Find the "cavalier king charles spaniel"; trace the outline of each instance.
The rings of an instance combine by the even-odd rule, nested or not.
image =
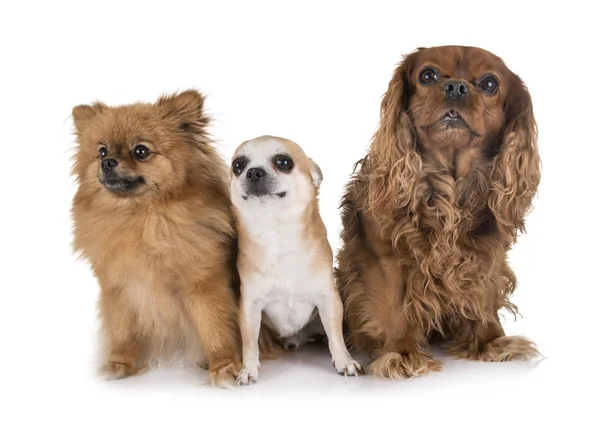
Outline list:
[[[537,146],[537,133],[530,95],[520,78],[506,67],[502,59],[482,49],[470,47],[447,46],[418,50],[405,57],[396,70],[381,104],[380,124],[366,157],[358,162],[342,201],[343,232],[337,277],[346,310],[346,319],[353,345],[373,357],[369,370],[376,375],[389,378],[406,378],[441,369],[441,364],[428,354],[427,346],[437,340],[455,357],[486,361],[503,361],[533,358],[538,354],[534,344],[522,337],[505,335],[498,313],[503,307],[516,315],[517,307],[508,300],[516,286],[516,278],[507,261],[507,254],[520,232],[525,232],[524,218],[530,209],[540,178],[540,162]]]

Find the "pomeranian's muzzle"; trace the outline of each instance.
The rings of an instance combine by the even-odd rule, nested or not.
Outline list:
[[[140,176],[136,177],[130,177],[124,176],[116,172],[115,170],[118,165],[118,161],[113,158],[108,159],[103,159],[101,162],[101,166],[102,174],[99,180],[105,187],[108,190],[115,193],[126,193],[132,191],[140,185],[144,183],[144,179]]]

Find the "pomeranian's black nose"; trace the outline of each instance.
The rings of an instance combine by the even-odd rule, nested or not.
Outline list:
[[[118,165],[118,161],[117,160],[113,158],[108,158],[110,159],[105,159],[101,161],[101,170],[106,173],[107,172],[111,171],[113,169]]]
[[[247,172],[246,174],[246,178],[251,182],[257,182],[263,177],[266,175],[266,171],[262,168],[250,168]]]

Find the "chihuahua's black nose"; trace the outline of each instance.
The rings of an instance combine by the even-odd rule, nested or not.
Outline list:
[[[104,173],[108,172],[115,168],[118,164],[117,160],[113,158],[108,158],[110,159],[105,159],[101,161],[101,168]]]
[[[246,174],[246,178],[251,182],[257,182],[263,177],[266,175],[266,171],[262,168],[249,168]]]
[[[443,87],[444,93],[445,91],[446,96],[453,100],[458,101],[463,100],[468,93],[468,87],[465,81],[458,80],[449,80],[444,83]]]

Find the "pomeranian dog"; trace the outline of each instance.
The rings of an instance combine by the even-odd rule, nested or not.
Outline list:
[[[240,368],[241,351],[237,315],[236,288],[239,284],[235,268],[236,243],[225,163],[212,146],[205,130],[209,121],[203,110],[204,98],[198,91],[189,90],[178,94],[161,96],[154,104],[143,103],[114,107],[99,102],[75,107],[73,113],[77,142],[73,171],[78,181],[78,189],[73,201],[74,247],[89,263],[100,285],[100,313],[107,342],[107,361],[103,368],[106,378],[113,379],[131,376],[147,368],[151,360],[182,355],[203,366],[209,365],[209,384],[223,387],[233,385]]]
[[[326,229],[319,214],[318,201],[318,189],[322,180],[322,173],[316,163],[310,159],[298,145],[288,140],[270,136],[264,136],[243,143],[236,151],[232,165],[231,193],[239,238],[238,268],[241,280],[240,323],[243,343],[243,368],[236,383],[244,385],[257,381],[259,368],[259,333],[262,321],[278,335],[288,349],[295,348],[312,335],[324,332],[327,336],[334,367],[342,375],[357,376],[362,370],[360,364],[352,359],[345,345],[342,331],[343,319],[342,303],[334,283],[332,250],[327,240]],[[322,323],[318,322],[317,313]]]

